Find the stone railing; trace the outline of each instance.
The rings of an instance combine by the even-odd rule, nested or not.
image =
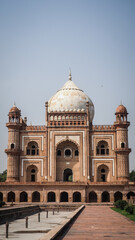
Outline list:
[[[30,125],[26,127],[26,130],[29,131],[44,131],[45,130],[45,126],[44,125],[40,126],[34,126]]]
[[[114,125],[93,125],[92,128],[93,132],[94,131],[98,130],[96,131],[102,131],[106,130],[106,131],[110,130],[114,130],[115,129]]]

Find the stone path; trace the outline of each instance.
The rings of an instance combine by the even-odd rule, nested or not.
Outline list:
[[[105,206],[86,206],[86,207],[74,223],[65,236],[59,239],[70,240],[106,240],[125,240],[123,239],[130,240],[135,240],[135,222],[129,220],[125,217]]]

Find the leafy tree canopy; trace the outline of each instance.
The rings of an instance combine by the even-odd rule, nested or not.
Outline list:
[[[4,170],[3,173],[0,173],[0,182],[5,182],[7,177],[7,170]]]
[[[135,182],[135,170],[132,170],[130,174],[130,180],[131,182]]]

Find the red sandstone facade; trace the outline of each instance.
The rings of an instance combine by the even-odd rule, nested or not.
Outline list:
[[[92,122],[94,115],[94,107],[92,102],[72,81],[70,74],[69,79],[63,87],[45,104],[46,112],[45,126],[27,126],[27,118],[22,119],[20,110],[15,105],[9,110],[8,121],[6,125],[8,129],[8,147],[5,151],[8,159],[7,164],[7,179],[6,183],[1,183],[0,188],[0,197],[2,201],[29,202],[39,202],[43,203],[50,202],[112,202],[118,199],[126,199],[135,193],[135,185],[129,182],[129,154],[131,150],[128,145],[128,128],[130,124],[127,119],[128,114],[126,108],[121,104],[116,110],[116,120],[112,126],[94,126]]]

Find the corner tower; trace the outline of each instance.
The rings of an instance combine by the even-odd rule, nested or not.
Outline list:
[[[5,151],[8,157],[7,166],[7,182],[13,181],[14,182],[19,180],[19,162],[20,148],[19,133],[21,125],[20,121],[21,111],[14,105],[10,110],[8,116],[9,116],[8,121],[8,122],[6,125],[8,129],[8,147]]]
[[[130,124],[131,123],[127,121],[127,114],[128,116],[127,110],[123,105],[119,105],[116,110],[116,114],[115,112],[116,118],[116,122],[114,122],[114,123],[116,130],[116,150],[115,148],[117,163],[117,180],[120,181],[128,181],[129,179],[129,154],[131,151],[131,150],[128,146],[128,128]]]

